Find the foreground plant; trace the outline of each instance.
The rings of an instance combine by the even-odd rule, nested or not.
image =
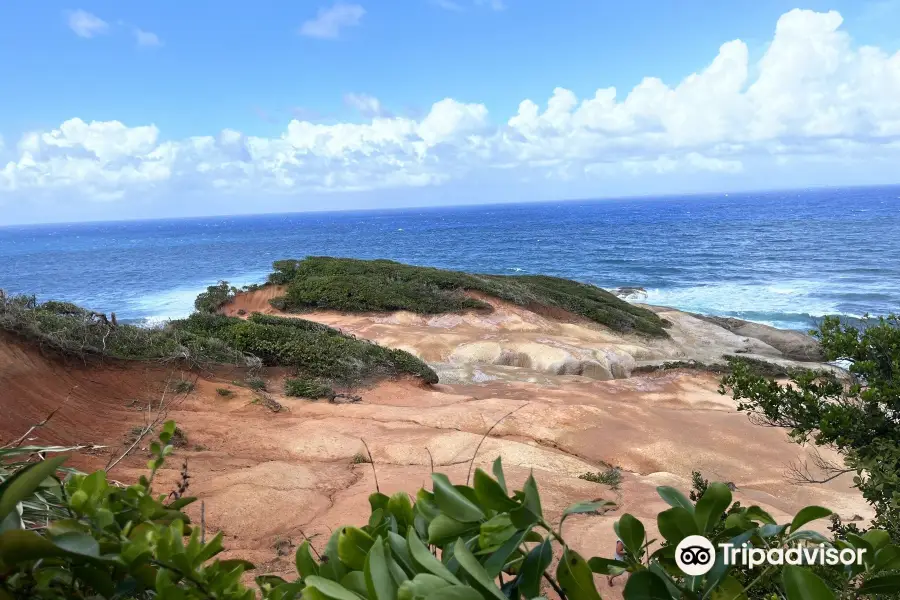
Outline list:
[[[709,484],[695,504],[673,488],[658,487],[661,497],[672,507],[658,515],[657,526],[666,543],[653,552],[643,523],[626,513],[614,525],[626,549],[623,561],[595,557],[586,559],[566,543],[562,526],[572,514],[599,514],[615,507],[606,501],[576,503],[565,510],[557,524],[545,516],[536,482],[530,475],[520,490],[509,492],[500,458],[493,463],[492,475],[476,468],[472,485],[453,485],[444,474],[432,474],[432,491],[420,489],[414,501],[402,491],[390,496],[377,492],[370,496],[371,514],[367,525],[341,527],[332,534],[321,556],[305,541],[296,551],[297,579],[290,581],[269,574],[256,577],[256,591],[241,584],[250,562],[215,558],[223,549],[221,533],[207,542],[182,511],[194,498],[172,500],[152,492],[153,478],[173,449],[174,422],[168,422],[151,448],[150,474],[130,487],[111,486],[103,472],[70,475],[61,488],[56,473],[65,458],[58,457],[19,468],[0,485],[0,598],[107,599],[134,598],[247,600],[259,597],[270,600],[513,600],[553,595],[572,600],[599,600],[594,574],[608,575],[630,572],[623,595],[628,599],[739,599],[752,597],[756,580],[743,584],[717,550],[713,568],[704,576],[686,577],[675,564],[675,546],[689,535],[706,535],[712,542],[746,543],[755,548],[773,548],[800,543],[822,543],[830,547],[866,549],[864,563],[830,570],[825,579],[803,566],[783,567],[774,579],[776,596],[790,600],[849,598],[900,591],[900,576],[885,574],[900,567],[900,551],[880,530],[832,542],[802,527],[831,513],[820,507],[805,507],[789,524],[779,525],[761,508],[731,506],[731,492],[725,484]],[[23,506],[42,490],[61,489],[62,516],[49,517],[45,526],[32,526],[22,521]]]

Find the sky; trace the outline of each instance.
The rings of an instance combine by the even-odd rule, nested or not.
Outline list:
[[[44,0],[0,4],[0,137],[0,224],[441,205],[732,191],[796,187],[900,183],[900,0],[729,0],[339,0],[192,1]]]

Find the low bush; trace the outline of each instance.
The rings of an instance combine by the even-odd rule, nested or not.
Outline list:
[[[264,379],[257,377],[250,377],[245,380],[245,385],[252,390],[257,391],[266,391],[267,387],[267,383]]]
[[[467,296],[466,292],[479,292],[539,311],[543,309],[561,309],[607,326],[617,331],[631,331],[666,338],[663,321],[652,311],[630,304],[595,286],[555,277],[482,275],[407,265],[387,260],[363,260],[323,257],[310,257],[303,260],[284,260],[273,263],[274,272],[269,276],[269,283],[288,286],[286,296],[271,302],[277,308],[289,311],[324,309],[353,312],[407,310],[428,315],[474,309],[491,310],[489,303]]]
[[[335,392],[331,387],[315,380],[300,378],[289,378],[285,380],[284,387],[285,396],[300,397],[312,399],[326,398],[334,398]]]
[[[618,467],[608,466],[605,470],[597,472],[588,472],[578,476],[579,478],[585,480],[600,484],[606,485],[614,489],[618,489],[623,479],[622,470]]]
[[[208,287],[206,292],[200,293],[195,300],[194,307],[199,312],[213,314],[217,312],[221,306],[233,300],[238,290],[230,285],[225,281],[220,281],[218,284]]]
[[[193,391],[195,387],[194,382],[187,380],[182,379],[177,381],[172,384],[172,391],[178,394],[187,394]]]
[[[219,387],[220,388],[216,388],[216,393],[220,396],[226,398],[233,397],[234,393],[231,389]]]
[[[371,515],[364,526],[345,525],[335,529],[320,556],[306,539],[295,551],[296,579],[264,574],[255,577],[256,591],[242,584],[244,572],[256,568],[245,560],[217,558],[224,549],[222,532],[207,541],[182,510],[196,499],[153,492],[154,477],[173,450],[174,422],[167,422],[151,447],[150,474],[129,487],[111,485],[103,471],[68,476],[62,489],[56,474],[66,457],[57,457],[16,468],[0,486],[0,597],[44,600],[144,598],[167,600],[299,600],[525,600],[549,595],[545,582],[561,599],[600,600],[594,576],[629,573],[623,592],[625,600],[742,599],[763,597],[790,600],[829,600],[894,594],[900,591],[900,547],[890,543],[885,532],[876,530],[832,542],[803,526],[831,513],[822,507],[805,507],[787,524],[781,524],[758,506],[734,509],[728,485],[707,483],[695,503],[672,487],[658,487],[659,496],[670,508],[657,515],[657,526],[665,543],[654,552],[643,522],[626,512],[612,526],[625,549],[621,559],[582,556],[565,542],[564,522],[573,515],[601,514],[616,507],[608,501],[580,502],[565,508],[558,523],[547,520],[534,476],[529,476],[520,490],[509,492],[500,458],[495,461],[491,474],[476,468],[472,485],[453,485],[444,474],[432,473],[432,490],[420,489],[413,501],[404,491],[388,496],[377,491],[369,496]],[[719,542],[765,549],[812,545],[865,551],[862,564],[817,568],[795,565],[767,567],[746,584],[735,577],[735,567],[724,562]],[[675,548],[690,535],[704,535],[713,543],[712,570],[689,578],[677,567]],[[63,508],[63,518],[47,513],[44,527],[32,529],[22,521],[20,507],[49,492]],[[766,581],[765,596],[757,596],[761,579]]]

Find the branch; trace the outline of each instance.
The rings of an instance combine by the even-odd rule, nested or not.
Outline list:
[[[481,446],[486,438],[490,435],[491,431],[500,423],[507,418],[530,403],[526,402],[503,416],[492,425],[483,436],[479,442],[472,457],[467,474],[466,485],[468,485],[473,465]]]
[[[62,407],[66,405],[70,398],[71,390],[70,390],[63,402],[59,406],[52,410],[44,420],[37,424],[33,425],[20,437],[13,442],[3,446],[0,449],[18,448],[28,437],[35,429],[45,426]],[[74,386],[73,390],[78,386]]]

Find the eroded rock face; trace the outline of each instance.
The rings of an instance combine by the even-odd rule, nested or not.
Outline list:
[[[522,376],[534,378],[538,375],[576,375],[601,380],[629,377],[635,367],[660,364],[671,361],[692,360],[707,364],[722,363],[725,355],[741,355],[786,365],[817,360],[817,343],[803,334],[735,320],[702,317],[667,308],[647,306],[671,323],[668,339],[618,333],[576,315],[561,313],[559,318],[551,318],[512,304],[482,295],[476,297],[493,305],[493,312],[468,312],[460,314],[420,315],[404,311],[350,315],[329,311],[312,312],[295,315],[279,313],[267,301],[283,292],[280,288],[270,287],[239,296],[235,301],[223,307],[224,312],[233,316],[255,311],[299,317],[320,322],[389,347],[403,349],[430,363],[439,365],[445,381],[459,382],[484,376],[484,367],[510,366],[533,373]]]

